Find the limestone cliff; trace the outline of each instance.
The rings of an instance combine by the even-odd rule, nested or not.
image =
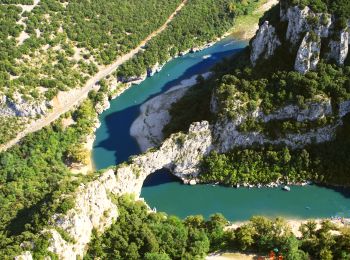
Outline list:
[[[315,70],[319,61],[320,57],[321,45],[321,41],[320,37],[316,35],[315,38],[317,39],[312,39],[312,37],[308,31],[302,42],[297,53],[297,55],[294,67],[296,71],[300,72],[300,73],[304,74],[310,70]]]
[[[339,31],[338,21],[335,17],[327,13],[315,13],[307,6],[302,9],[298,6],[291,6],[285,1],[280,1],[279,23],[286,23],[286,27],[285,31],[280,31],[277,36],[273,25],[269,25],[267,20],[261,25],[257,34],[251,45],[251,62],[255,66],[259,58],[269,59],[272,56],[278,47],[289,49],[291,55],[296,55],[294,66],[298,72],[305,73],[316,68],[321,57],[328,60],[333,60],[339,65],[343,65],[348,55],[349,49],[349,21],[347,26]],[[324,53],[321,53],[321,43],[325,44]],[[294,49],[298,52],[293,54]]]
[[[256,143],[261,145],[266,144],[284,144],[292,148],[300,148],[313,142],[319,143],[332,140],[334,137],[336,127],[342,124],[341,116],[342,117],[350,112],[350,107],[349,102],[342,102],[338,113],[339,118],[335,123],[318,128],[312,129],[308,132],[303,134],[288,134],[282,138],[272,139],[267,137],[263,134],[258,132],[253,132],[243,133],[238,130],[238,126],[250,117],[260,121],[266,123],[272,120],[277,120],[292,119],[299,122],[312,121],[331,115],[335,113],[332,108],[330,100],[326,100],[318,102],[308,103],[306,109],[302,109],[295,105],[288,105],[277,110],[270,114],[265,114],[258,109],[249,113],[243,115],[239,115],[236,119],[232,120],[225,118],[217,122],[213,128],[213,138],[215,145],[215,149],[220,152],[224,153],[236,147],[246,147]]]
[[[37,101],[30,101],[26,100],[21,96],[16,94],[13,100],[5,96],[0,94],[0,117],[2,116],[13,117],[35,117],[39,115],[43,115],[47,111],[49,106],[51,106],[52,102],[48,102],[44,101],[43,102]]]
[[[252,43],[252,49],[250,59],[252,64],[255,65],[259,58],[267,59],[273,55],[277,47],[281,45],[281,43],[276,34],[275,29],[271,24],[270,26],[268,21],[265,21],[260,27],[257,33],[255,38]]]
[[[57,214],[52,217],[51,226],[52,227],[42,232],[48,232],[51,236],[48,250],[58,255],[59,259],[65,259],[70,260],[78,257],[82,257],[90,240],[93,229],[102,232],[107,228],[117,219],[118,213],[117,207],[112,200],[112,195],[118,196],[123,194],[132,193],[139,197],[143,183],[147,176],[159,169],[166,168],[170,169],[174,174],[186,181],[193,180],[198,172],[198,167],[201,159],[211,151],[212,147],[211,129],[208,122],[192,123],[188,134],[179,133],[173,135],[168,139],[157,149],[149,150],[144,154],[134,157],[127,163],[119,165],[116,170],[110,169],[101,174],[97,179],[86,184],[82,184],[75,193],[71,195],[75,200],[75,206],[65,214]],[[18,259],[31,259],[31,252],[26,252],[16,258]],[[70,238],[68,242],[62,235],[62,231]]]

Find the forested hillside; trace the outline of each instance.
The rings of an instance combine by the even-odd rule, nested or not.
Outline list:
[[[246,15],[250,13],[256,8],[258,1],[254,0],[244,1],[218,0],[220,1],[206,0],[191,0],[182,11],[174,20],[172,24],[158,37],[154,38],[150,43],[145,46],[145,51],[126,63],[118,69],[117,76],[122,77],[126,77],[139,76],[145,73],[147,68],[153,67],[156,64],[163,64],[171,58],[194,47],[203,45],[209,42],[214,41],[232,27],[236,16],[241,15]]]
[[[23,103],[25,107],[29,104],[52,99],[58,92],[80,87],[102,66],[111,63],[119,56],[134,47],[151,32],[158,28],[179,5],[181,1],[103,1],[68,1],[43,0],[39,1],[1,1],[0,8],[1,29],[0,38],[0,111],[10,103]],[[21,142],[5,152],[0,152],[0,259],[10,259],[24,250],[32,251],[36,259],[50,254],[47,250],[48,238],[39,233],[51,224],[52,214],[65,212],[75,205],[69,196],[79,185],[94,178],[94,174],[85,175],[73,174],[69,167],[75,163],[83,163],[89,153],[83,146],[87,136],[93,131],[96,118],[95,105],[103,99],[101,94],[107,90],[104,85],[98,94],[91,92],[88,99],[75,110],[62,116],[50,126],[27,136]],[[172,29],[157,37],[144,51],[145,55],[153,55],[150,50],[156,50],[159,55],[171,44],[174,54],[180,51],[212,40],[221,35],[233,24],[235,15],[243,15],[252,8],[255,1],[238,4],[237,13],[235,2],[226,0],[219,3],[212,1],[191,1],[170,25]],[[0,143],[5,142],[21,130],[21,123],[27,123],[27,116],[15,117],[5,114],[0,114]],[[168,52],[161,61],[165,61],[170,57]],[[60,230],[63,237],[65,231]]]
[[[350,99],[350,72],[348,52],[348,42],[340,39],[349,33],[348,18],[350,13],[348,1],[281,1],[281,6],[276,6],[261,18],[260,27],[262,37],[260,44],[254,45],[254,40],[259,38],[259,34],[250,42],[250,46],[245,51],[214,68],[214,77],[206,81],[202,80],[171,108],[172,121],[163,129],[166,136],[177,131],[186,131],[192,121],[209,120],[213,126],[217,149],[224,149],[220,145],[229,145],[231,139],[235,142],[230,149],[222,153],[214,152],[203,160],[202,169],[199,179],[203,182],[213,183],[218,182],[228,185],[254,184],[258,185],[276,182],[285,183],[300,183],[309,180],[320,184],[350,186],[349,128],[348,103]],[[308,5],[312,11],[323,12],[331,12],[334,16],[333,22],[327,22],[328,31],[323,31],[318,29],[326,24],[321,22],[327,14],[302,13],[301,9],[292,9],[294,5],[304,9]],[[304,58],[300,63],[317,62],[315,68],[310,68],[302,73],[294,70],[300,56]],[[337,53],[340,49],[345,58],[345,64],[339,64],[339,59],[333,59],[329,52]],[[263,50],[255,65],[251,63],[252,52]],[[269,48],[275,48],[274,53],[267,56]],[[308,41],[307,32],[315,38]],[[337,49],[331,46],[337,46],[338,42],[344,43]],[[317,48],[309,47],[314,43]],[[303,53],[311,54],[303,57]],[[270,47],[263,49],[265,44]]]
[[[281,218],[271,220],[263,217],[254,217],[248,222],[236,228],[230,229],[224,228],[230,223],[220,214],[212,215],[207,221],[201,216],[189,216],[185,219],[181,220],[174,216],[168,216],[163,213],[147,213],[147,207],[141,202],[135,202],[126,197],[120,197],[117,202],[120,209],[120,216],[117,222],[110,227],[103,235],[95,234],[95,238],[91,242],[87,253],[84,259],[145,259],[149,260],[160,259],[164,260],[173,259],[202,259],[210,252],[222,250],[245,252],[267,255],[272,251],[278,249],[276,255],[282,255],[283,259],[292,260],[321,259],[349,259],[349,245],[350,233],[349,229],[339,230],[339,235],[333,235],[336,227],[328,221],[322,222],[318,230],[316,222],[310,221],[300,225],[301,237],[297,238],[286,221]]]

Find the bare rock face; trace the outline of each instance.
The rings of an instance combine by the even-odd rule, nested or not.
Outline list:
[[[13,259],[18,260],[33,260],[33,258],[30,252],[29,251],[25,251],[22,255],[17,256]]]
[[[303,74],[304,74],[310,70],[315,70],[320,59],[321,44],[321,40],[319,36],[315,35],[313,40],[309,31],[307,33],[302,42],[299,48],[296,59],[294,69],[299,72]]]
[[[197,79],[198,75],[195,75],[188,79],[182,80],[180,84],[173,87],[169,90],[164,93],[153,98],[144,103],[140,108],[140,114],[136,120],[132,124],[130,129],[130,133],[137,141],[142,152],[144,152],[148,149],[160,145],[164,139],[163,130],[164,126],[168,124],[171,118],[169,112],[172,104],[176,102],[183,97],[188,90],[197,83]],[[210,72],[200,75],[206,79],[212,74]]]
[[[281,45],[281,43],[276,34],[275,29],[271,24],[270,26],[268,21],[265,21],[263,25],[261,25],[257,33],[255,38],[252,43],[252,46],[250,58],[252,65],[256,65],[257,60],[260,58],[267,59],[273,55],[277,47]]]
[[[236,147],[240,146],[245,147],[250,146],[255,143],[262,145],[267,144],[284,144],[294,148],[299,148],[304,146],[313,142],[320,143],[331,140],[334,136],[336,127],[343,122],[340,118],[335,124],[311,130],[304,134],[287,134],[284,138],[270,139],[261,133],[255,132],[242,133],[236,128],[247,119],[248,115],[242,115],[233,120],[225,119],[216,123],[214,127],[213,135],[215,147],[214,149],[220,152],[224,153]],[[266,115],[262,112],[256,111],[251,112],[249,116],[260,120],[265,123],[274,120],[293,119],[300,122],[308,120],[311,121],[324,117],[333,113],[330,100],[324,100],[323,102],[309,103],[307,109],[300,109],[298,106],[290,105],[283,107],[270,114]],[[343,116],[350,111],[350,107],[349,102],[344,102],[340,107],[339,115]]]
[[[340,33],[340,40],[338,41],[331,40],[329,44],[330,51],[328,55],[328,58],[336,61],[338,65],[343,65],[348,55],[349,49],[349,32],[346,30],[342,30]]]
[[[263,113],[259,112],[257,118],[261,119],[264,123],[273,120],[281,120],[285,119],[292,118],[300,122],[310,120],[308,121],[313,121],[319,118],[333,114],[330,98],[326,100],[320,101],[316,103],[308,103],[306,109],[302,109],[296,105],[288,105],[279,109],[272,113],[267,115]]]
[[[350,112],[350,101],[345,101],[341,103],[339,107],[339,117],[343,117]]]
[[[117,217],[117,208],[109,196],[109,193],[115,189],[117,181],[113,170],[108,170],[96,180],[85,185],[81,185],[75,195],[75,207],[67,212],[65,215],[58,214],[53,217],[54,226],[58,228],[58,230],[54,229],[47,230],[52,236],[48,250],[58,255],[60,259],[75,259],[79,256],[83,256],[85,248],[90,239],[93,228],[97,229],[99,231],[103,231],[106,227],[110,226]],[[75,243],[68,242],[64,240],[58,231],[63,229]]]
[[[286,35],[286,39],[294,45],[295,45],[300,41],[301,37],[301,33],[306,31],[308,28],[307,18],[309,14],[310,10],[307,6],[302,10],[297,6],[296,6],[288,8],[286,14],[286,19],[288,22],[288,26]]]
[[[143,183],[147,176],[159,169],[166,168],[170,169],[174,174],[185,180],[192,183],[198,173],[200,160],[211,151],[212,147],[211,129],[208,122],[204,121],[192,124],[187,135],[182,133],[172,135],[169,139],[165,140],[159,149],[150,150],[144,154],[132,158],[130,162],[119,165],[115,171],[111,169],[108,170],[95,180],[87,184],[82,184],[74,194],[75,202],[75,206],[65,214],[58,214],[53,217],[52,222],[53,228],[43,231],[51,234],[49,250],[58,255],[59,259],[75,259],[83,256],[86,247],[90,240],[93,228],[101,232],[107,228],[117,219],[118,213],[117,207],[112,201],[111,195],[120,195],[128,193],[132,193],[139,197]],[[70,242],[65,240],[61,234],[63,230],[70,238]],[[26,253],[18,257],[27,257]],[[32,258],[17,258],[20,259],[29,260]]]
[[[21,117],[35,117],[39,115],[43,115],[48,109],[48,108],[51,104],[51,102],[44,101],[40,102],[36,101],[28,101],[24,99],[19,95],[15,95],[14,100],[12,100],[5,96],[0,94],[0,117],[3,116],[16,117],[14,116]]]

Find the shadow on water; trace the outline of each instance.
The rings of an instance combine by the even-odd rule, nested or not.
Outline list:
[[[149,187],[156,186],[172,182],[180,182],[179,178],[170,173],[170,171],[166,169],[162,169],[153,173],[146,178],[144,182],[143,187]]]
[[[138,117],[141,104],[128,107],[126,109],[107,115],[104,119],[108,134],[108,137],[98,143],[95,143],[94,148],[102,148],[106,150],[114,152],[114,162],[110,162],[110,164],[103,165],[102,169],[112,165],[115,165],[128,160],[129,156],[140,154],[140,150],[136,141],[130,134],[130,128],[135,119]],[[233,50],[220,52],[212,53],[210,58],[204,59],[193,66],[190,67],[179,77],[166,83],[161,89],[161,91],[148,97],[143,103],[179,84],[184,80],[191,78],[192,76],[200,73],[204,73],[210,70],[210,68],[226,57],[228,58],[242,50],[244,48],[238,48]],[[100,169],[99,164],[96,168]],[[133,104],[131,100],[129,104]],[[188,54],[190,58],[191,54]]]

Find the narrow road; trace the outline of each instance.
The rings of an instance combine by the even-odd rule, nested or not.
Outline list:
[[[95,87],[96,83],[107,76],[111,74],[122,64],[126,61],[130,59],[140,51],[144,45],[146,45],[151,39],[159,34],[166,29],[169,23],[173,20],[176,15],[186,4],[188,0],[183,0],[182,2],[176,9],[169,17],[163,25],[153,32],[146,38],[135,48],[126,54],[118,58],[115,62],[110,65],[105,67],[102,69],[90,79],[87,82],[84,87],[74,91],[74,94],[68,96],[64,102],[65,103],[53,107],[52,111],[47,114],[43,117],[35,121],[30,124],[13,139],[6,143],[0,146],[0,152],[5,151],[11,147],[16,144],[24,137],[28,134],[34,132],[38,131],[44,127],[49,125],[63,114],[67,112],[80,103],[86,98],[89,92]]]

